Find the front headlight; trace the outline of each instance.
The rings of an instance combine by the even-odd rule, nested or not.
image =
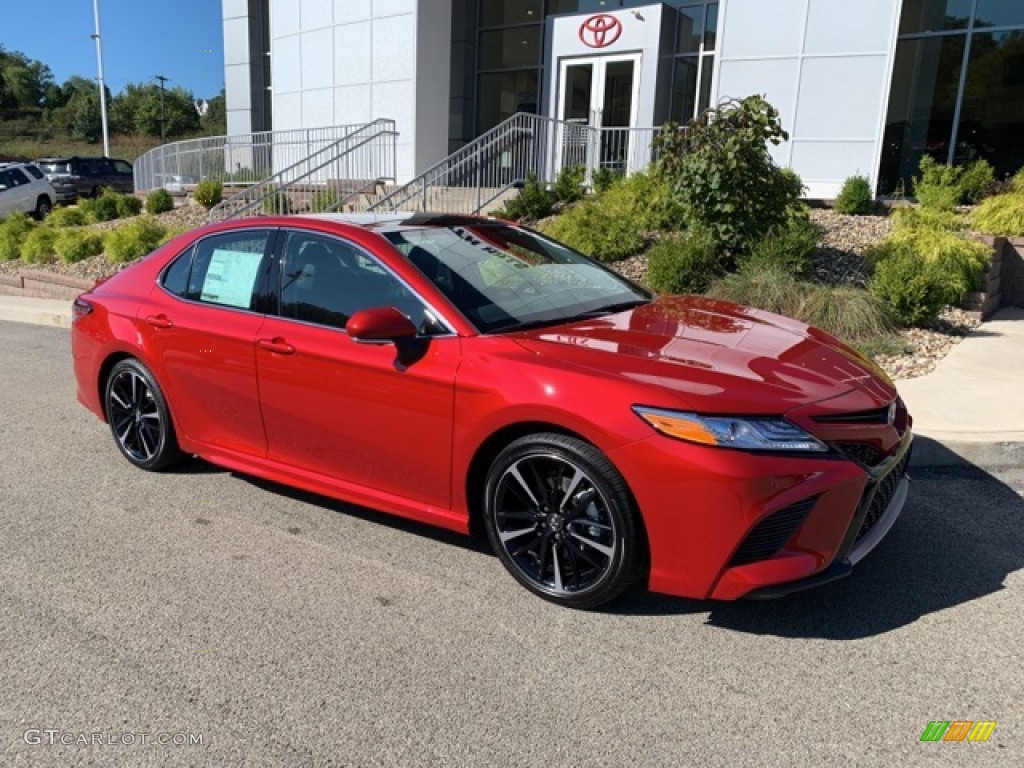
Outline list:
[[[828,447],[800,428],[781,418],[710,416],[638,406],[633,406],[634,412],[660,433],[684,441],[708,445],[758,451],[827,452]]]

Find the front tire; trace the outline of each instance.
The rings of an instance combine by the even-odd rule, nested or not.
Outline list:
[[[637,511],[622,477],[603,453],[587,442],[560,434],[543,433],[524,437],[513,442],[496,457],[487,475],[484,503],[484,523],[491,545],[506,569],[528,590],[558,605],[580,609],[594,608],[617,597],[637,579],[643,559],[644,546]]]
[[[183,455],[178,446],[168,407],[160,389],[151,373],[138,361],[130,358],[118,362],[111,371],[105,387],[105,402],[107,418],[114,440],[122,454],[136,467],[149,471],[160,471],[179,461]]]
[[[34,216],[37,220],[42,221],[49,215],[52,210],[52,204],[48,197],[43,195],[38,198],[36,207],[34,211]]]

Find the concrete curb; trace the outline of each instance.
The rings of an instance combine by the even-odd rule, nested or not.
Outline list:
[[[2,296],[0,300],[0,320],[4,321],[24,323],[55,327],[70,328],[71,324],[71,302],[62,300],[8,296]]]
[[[965,440],[953,438],[934,438],[923,435],[916,435],[911,462],[911,468],[974,466],[986,469],[994,469],[1024,466],[1024,441],[991,440],[989,441]]]

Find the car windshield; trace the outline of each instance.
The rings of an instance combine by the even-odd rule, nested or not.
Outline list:
[[[418,269],[431,280],[478,330],[485,333],[518,330],[528,327],[550,325],[602,315],[648,303],[651,298],[647,293],[565,246],[531,231],[499,222],[481,221],[478,225],[411,227],[381,233]]]
[[[40,161],[36,163],[46,174],[71,174],[70,163],[66,161]]]

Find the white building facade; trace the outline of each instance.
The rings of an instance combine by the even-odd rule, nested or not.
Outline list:
[[[891,194],[907,184],[924,152],[953,163],[984,156],[1004,174],[1024,164],[1019,135],[1024,126],[1024,1],[1004,0],[684,0],[660,3],[626,0],[223,0],[228,127],[231,134],[349,124],[390,117],[398,123],[398,181],[409,179],[518,111],[605,127],[652,127],[670,120],[681,122],[724,100],[763,93],[779,110],[790,141],[772,149],[777,161],[798,171],[813,198],[832,198],[849,175],[866,175],[881,195]],[[631,168],[642,162],[642,147],[631,145]]]

